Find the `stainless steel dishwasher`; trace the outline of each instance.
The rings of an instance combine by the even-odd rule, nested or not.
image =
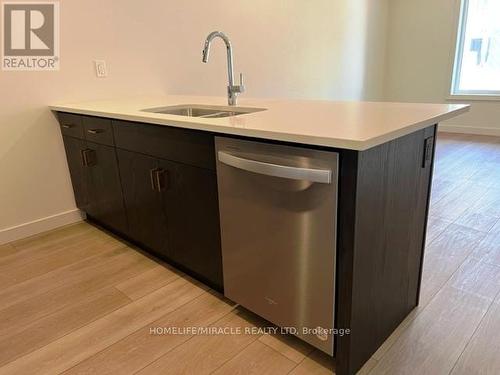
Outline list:
[[[220,137],[216,137],[217,169],[222,240],[224,292],[227,297],[278,326],[283,327],[310,344],[331,355],[334,350],[334,322],[337,193],[338,179],[338,153]]]

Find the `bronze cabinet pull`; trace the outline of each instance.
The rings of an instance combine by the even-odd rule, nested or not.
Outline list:
[[[95,152],[95,150],[90,149],[86,149],[81,151],[83,166],[87,167],[91,167],[97,165],[97,158]]]
[[[167,190],[168,186],[168,171],[165,170],[160,168],[156,170],[155,175],[158,191],[161,192]]]
[[[157,192],[161,192],[166,191],[169,187],[169,176],[168,171],[165,170],[161,168],[150,169],[150,181],[152,190]]]
[[[80,150],[81,157],[82,161],[82,165],[85,167],[88,166],[88,160],[87,162],[86,151],[88,150]]]
[[[97,134],[105,132],[105,130],[103,129],[88,129],[87,132],[91,134]]]
[[[153,191],[158,191],[156,186],[155,171],[156,173],[157,169],[151,169],[150,172],[150,177],[151,187]]]

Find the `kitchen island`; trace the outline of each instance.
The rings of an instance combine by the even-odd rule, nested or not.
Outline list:
[[[437,124],[467,111],[469,106],[458,105],[246,99],[237,107],[261,109],[257,112],[224,118],[201,118],[162,114],[144,110],[185,104],[212,106],[223,106],[224,98],[167,96],[162,98],[118,100],[58,105],[50,107],[58,113],[77,204],[91,220],[134,242],[220,291],[224,290],[224,276],[220,239],[219,197],[217,187],[215,138],[220,136],[282,147],[304,148],[338,154],[336,178],[335,243],[332,247],[335,261],[333,276],[335,329],[349,330],[350,334],[333,336],[332,352],[335,358],[337,374],[355,374],[418,303]]]

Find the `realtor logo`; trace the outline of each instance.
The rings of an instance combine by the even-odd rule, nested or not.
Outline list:
[[[59,3],[54,1],[32,2],[22,2],[4,1],[2,5],[3,35],[3,43],[2,70],[30,70],[39,71],[59,69]]]

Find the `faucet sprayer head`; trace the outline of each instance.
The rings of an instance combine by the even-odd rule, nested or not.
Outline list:
[[[202,54],[202,61],[203,63],[207,63],[209,58],[210,44],[211,43],[207,40],[205,43],[205,45]]]

